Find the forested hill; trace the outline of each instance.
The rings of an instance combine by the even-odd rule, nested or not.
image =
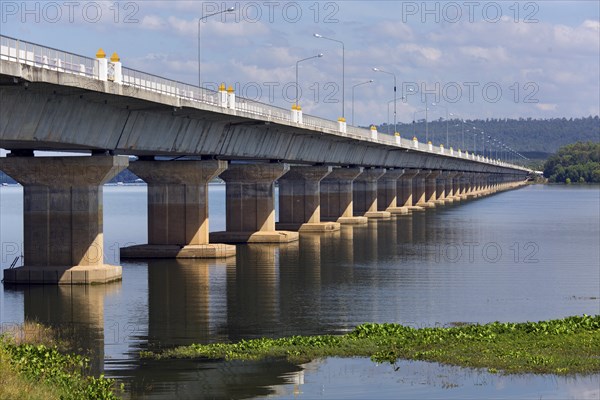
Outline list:
[[[554,153],[562,146],[576,142],[600,142],[600,120],[598,116],[581,118],[571,118],[535,119],[528,118],[508,119],[466,120],[464,124],[465,138],[465,150],[473,150],[473,132],[485,132],[485,134],[497,139],[521,153],[530,158],[545,158]],[[402,137],[412,138],[415,134],[420,141],[425,141],[425,119],[420,119],[413,123],[398,123],[398,130]],[[441,118],[434,121],[429,121],[429,139],[435,144],[445,143],[446,133],[446,121]],[[455,149],[462,147],[462,133],[463,125],[459,119],[451,119],[448,124],[449,142]],[[387,123],[378,127],[379,132],[387,133]],[[481,149],[481,134],[476,148]],[[392,126],[389,131],[393,133]]]

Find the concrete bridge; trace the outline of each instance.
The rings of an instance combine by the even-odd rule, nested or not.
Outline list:
[[[210,258],[235,256],[234,243],[279,243],[298,240],[298,232],[326,232],[339,229],[340,224],[365,224],[369,218],[383,219],[462,201],[523,185],[530,171],[502,161],[393,136],[379,134],[375,128],[367,129],[348,126],[344,120],[332,121],[304,114],[298,104],[289,110],[241,98],[224,85],[216,92],[123,67],[115,54],[109,61],[101,51],[92,59],[0,35],[0,147],[11,150],[10,156],[0,159],[0,169],[24,186],[24,266],[3,272],[6,283],[82,284],[101,283],[121,279],[121,267],[103,264],[102,185],[127,167],[148,184],[148,244],[121,249],[122,258]],[[219,175],[226,183],[226,231],[209,233],[208,182]],[[33,150],[78,151],[91,155],[74,157],[34,157]],[[275,181],[279,184],[279,222],[275,221]]]

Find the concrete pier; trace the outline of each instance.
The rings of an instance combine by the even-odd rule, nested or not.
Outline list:
[[[341,224],[364,224],[368,222],[367,217],[361,216],[354,216],[353,209],[353,182],[363,171],[363,167],[357,168],[334,168],[331,173],[321,181],[321,219],[325,221],[335,221]]]
[[[448,177],[451,172],[445,171],[441,171],[437,178],[435,182],[435,197],[434,204],[437,206],[446,204],[446,202],[451,203],[453,200],[446,200],[446,181]]]
[[[420,170],[413,170],[405,169],[403,174],[400,178],[398,185],[398,195],[397,204],[402,207],[406,207],[409,212],[414,211],[422,211],[425,209],[422,207],[413,205],[414,194],[413,191],[413,179],[419,174]]]
[[[451,182],[452,188],[452,197],[453,201],[458,202],[462,200],[461,193],[462,195],[462,186],[461,184],[462,178],[464,174],[463,172],[457,172],[453,177]]]
[[[121,249],[121,258],[221,258],[235,255],[235,246],[223,244],[209,244],[208,182],[227,169],[227,162],[214,160],[144,161],[140,160],[130,164],[129,169],[148,184],[148,244],[131,246]]]
[[[406,170],[402,169],[387,169],[384,175],[380,177],[377,183],[377,203],[378,211],[385,211],[389,212],[393,215],[404,214],[408,214],[408,208],[403,205],[399,206],[398,201],[398,194],[401,189],[399,180]]]
[[[292,166],[289,171],[282,176],[279,180],[279,221],[276,225],[277,229],[305,232],[325,232],[340,230],[340,224],[336,222],[321,222],[320,189],[320,181],[332,172],[332,167],[320,166]]]
[[[446,173],[445,171],[444,188],[444,200],[445,204],[449,204],[455,202],[454,197],[453,180],[458,174],[457,172],[451,171],[447,171]]]
[[[432,172],[426,177],[425,182],[425,195],[426,203],[429,204],[429,207],[434,207],[439,204],[436,203],[437,197],[437,181],[440,176],[442,172],[437,170]]]
[[[286,164],[266,163],[264,164],[233,164],[219,176],[226,182],[226,231],[220,232],[214,232],[209,235],[211,242],[234,243],[283,243],[298,240],[298,233],[289,231],[276,231],[275,224],[274,191],[274,182],[287,172],[290,167]]]
[[[122,274],[121,267],[104,263],[102,185],[128,166],[128,157],[100,156],[89,157],[14,157],[0,158],[0,169],[24,186],[24,265],[17,268],[4,270],[4,282],[16,284],[88,284],[105,283],[121,279]]]
[[[371,168],[369,169],[364,169],[363,173],[356,178],[353,183],[353,191],[354,213],[355,216],[364,216],[368,218],[381,219],[389,219],[392,214],[388,211],[378,211],[377,205],[378,201],[378,181],[386,172],[386,170],[381,168]]]
[[[437,171],[427,170],[421,170],[413,179],[413,206],[416,206],[424,208],[430,208],[435,207],[434,203],[428,201],[427,193],[428,181],[431,185],[429,178],[430,175],[435,174],[437,177]],[[433,191],[435,191],[435,185],[434,187]],[[435,180],[433,184],[435,184]]]

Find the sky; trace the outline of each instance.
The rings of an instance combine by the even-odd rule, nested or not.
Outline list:
[[[234,86],[237,95],[287,108],[295,101],[296,64],[298,68],[300,103],[305,113],[334,120],[343,115],[350,124],[365,126],[374,123],[393,122],[393,98],[397,97],[397,120],[402,123],[424,118],[426,103],[429,107],[428,118],[530,118],[579,117],[600,114],[600,1],[198,1],[83,1],[31,2],[1,0],[0,5],[0,34],[91,57],[101,48],[109,55],[116,51],[124,66],[183,82],[197,84],[199,77],[198,51],[200,47],[200,76],[204,86],[215,87],[221,82]],[[315,33],[344,43],[344,58],[340,42],[314,37]],[[233,11],[198,19],[233,6]],[[323,56],[296,63],[321,52]],[[394,95],[394,74],[398,86]],[[373,71],[374,66],[387,73]]]

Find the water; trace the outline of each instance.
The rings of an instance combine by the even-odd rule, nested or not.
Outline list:
[[[245,338],[299,334],[344,333],[363,322],[395,322],[417,326],[441,326],[456,322],[527,321],[600,313],[600,191],[598,187],[532,186],[388,221],[371,222],[365,227],[344,227],[341,232],[319,235],[302,235],[299,242],[278,246],[239,245],[237,258],[217,261],[169,260],[123,263],[123,282],[89,287],[54,287],[0,288],[0,321],[4,326],[31,318],[57,325],[74,335],[78,344],[93,351],[94,369],[123,380],[132,398],[148,399],[245,398],[267,396],[317,398],[600,398],[599,376],[567,378],[528,375],[508,376],[423,362],[398,362],[399,370],[364,359],[326,359],[299,366],[282,361],[234,362],[184,360],[168,361],[139,361],[138,351],[199,342],[235,341]],[[147,241],[145,186],[105,187],[105,241],[107,262],[118,262],[118,247]],[[0,187],[0,238],[3,248],[1,264],[4,269],[20,254],[19,245],[22,239],[22,190],[17,187]],[[211,232],[225,228],[223,186],[210,186]]]

